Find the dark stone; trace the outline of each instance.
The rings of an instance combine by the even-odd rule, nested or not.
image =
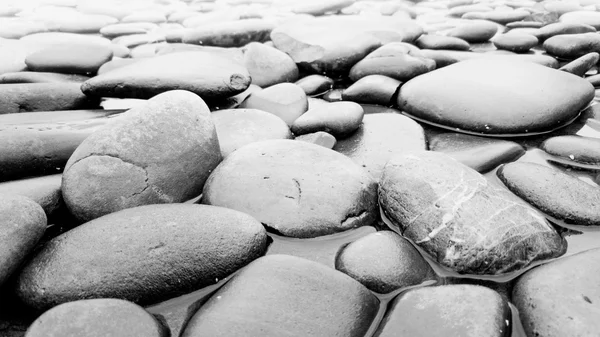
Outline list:
[[[369,75],[364,77],[363,77],[344,90],[342,94],[342,99],[346,101],[352,101],[357,103],[376,104],[386,106],[393,104],[392,101],[402,82],[390,77],[382,75]]]

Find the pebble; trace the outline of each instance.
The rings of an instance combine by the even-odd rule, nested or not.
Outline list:
[[[342,99],[346,101],[352,101],[357,103],[376,104],[384,106],[389,106],[393,104],[393,99],[402,83],[402,82],[390,77],[382,75],[369,75],[364,77],[363,77],[351,85],[342,92]]]
[[[518,10],[506,11],[500,11],[474,12],[465,13],[462,17],[464,19],[471,19],[486,20],[497,23],[503,25],[508,23],[520,21],[530,16],[530,12],[523,10]]]
[[[262,87],[269,87],[280,83],[298,81],[299,73],[298,68],[292,59],[286,54],[274,48],[258,42],[251,42],[242,48],[244,55],[244,65],[247,68],[252,80],[252,84]]]
[[[315,237],[334,233],[357,227],[373,225],[378,213],[376,194],[376,183],[363,169],[341,154],[323,147],[303,142],[288,140],[268,140],[247,145],[230,154],[213,172],[206,183],[203,192],[202,203],[219,206],[238,210],[252,215],[271,230],[280,235],[301,238]],[[239,175],[240,168],[244,169],[244,175]]]
[[[435,61],[423,57],[402,53],[394,54],[390,55],[381,53],[380,49],[388,48],[388,46],[384,46],[376,50],[354,65],[351,69],[349,75],[350,79],[355,82],[364,77],[370,75],[382,75],[390,77],[403,82],[420,75],[434,70],[436,66]]]
[[[209,46],[232,47],[241,47],[251,42],[263,42],[267,41],[271,32],[275,27],[272,22],[261,19],[249,19],[245,20],[207,24],[196,27],[188,31],[184,32],[182,39],[183,43],[198,44]]]
[[[600,29],[600,13],[593,11],[573,11],[564,14],[560,16],[560,22],[569,23],[573,23],[586,24],[591,26],[596,29]]]
[[[70,110],[93,108],[97,107],[99,103],[99,99],[89,97],[81,92],[79,83],[21,83],[17,84],[0,84],[0,114],[18,113],[22,112],[43,111]]]
[[[488,12],[493,10],[493,8],[485,5],[483,4],[474,4],[468,3],[470,4],[461,5],[450,7],[449,6],[450,9],[448,13],[448,15],[458,17],[462,17],[463,15],[467,13],[471,13]]]
[[[481,43],[489,41],[496,34],[498,30],[498,26],[494,23],[489,21],[483,20],[473,20],[473,22],[468,22],[460,25],[454,28],[448,32],[447,36],[459,38],[468,42],[469,43]]]
[[[50,72],[21,71],[22,72],[6,73],[0,75],[0,84],[23,83],[82,83],[89,79],[89,76],[74,74],[65,74]]]
[[[538,261],[543,261],[563,255],[566,250],[566,242],[539,212],[511,193],[490,183],[481,175],[472,169],[441,153],[429,151],[416,154],[395,155],[386,165],[379,186],[379,202],[384,213],[401,233],[431,255],[441,265],[460,274],[499,275],[521,270]]]
[[[49,218],[60,210],[63,206],[63,202],[60,188],[62,178],[60,173],[53,175],[15,180],[0,183],[0,194],[18,195],[26,197],[34,201],[42,207],[47,217]]]
[[[528,51],[532,48],[538,45],[538,40],[536,37],[529,34],[521,33],[510,33],[497,35],[491,40],[496,48],[502,50],[506,50],[518,53],[523,53]]]
[[[558,69],[581,77],[582,77],[593,67],[597,64],[600,59],[600,54],[595,52],[589,53],[582,56]]]
[[[454,37],[448,36],[439,35],[431,34],[427,34],[421,36],[416,42],[416,46],[422,49],[432,49],[459,50],[468,51],[471,47],[469,43],[462,39]]]
[[[581,180],[561,171],[537,164],[531,163],[510,163],[500,167],[497,172],[498,177],[513,193],[545,213],[568,224],[583,226],[600,226],[600,187],[591,185]]]
[[[148,22],[136,22],[132,23],[120,23],[106,26],[100,29],[100,34],[105,37],[111,39],[121,36],[135,34],[145,34],[157,29],[158,25],[154,23]]]
[[[598,287],[597,276],[600,272],[600,249],[596,248],[554,261],[529,271],[516,281],[512,294],[513,302],[518,310],[523,327],[528,336],[535,336],[556,337],[569,335],[574,336],[594,336],[600,329],[600,323],[597,318],[600,313],[600,288]]]
[[[63,73],[70,74],[95,74],[102,65],[111,60],[113,53],[109,47],[103,46],[80,46],[58,45],[51,47],[45,48],[26,57],[25,62],[29,70],[34,71]]]
[[[336,138],[332,135],[326,132],[322,131],[318,131],[318,132],[301,135],[296,137],[295,140],[302,141],[310,143],[317,145],[322,146],[329,149],[333,149],[337,142]]]
[[[136,336],[159,337],[165,337],[169,336],[166,328],[149,313],[139,306],[127,301],[116,299],[87,299],[61,304],[47,311],[33,322],[24,337],[36,337],[59,336],[68,337],[109,335],[116,337]]]
[[[364,112],[363,108],[359,104],[352,102],[335,102],[316,108],[310,109],[295,120],[291,127],[292,132],[296,135],[300,135],[322,131],[329,133],[338,139],[342,139],[347,137],[354,133],[362,123]]]
[[[211,206],[186,204],[140,206],[113,213],[81,225],[49,241],[25,266],[18,276],[16,291],[20,299],[30,307],[42,310],[67,302],[93,298],[119,298],[143,305],[149,305],[187,293],[212,284],[236,271],[264,253],[267,246],[266,232],[260,223],[249,215],[233,210]]]
[[[281,83],[256,92],[251,93],[240,105],[239,108],[248,109],[256,109],[268,112],[282,119],[287,125],[292,126],[295,120],[308,110],[308,102],[306,94],[302,88],[292,83]]]
[[[548,39],[543,43],[543,47],[549,54],[566,59],[574,59],[592,52],[600,52],[600,35],[596,33],[583,33],[581,34],[573,34],[557,35]]]
[[[600,169],[600,139],[588,137],[583,137],[572,135],[567,135],[563,136],[558,136],[549,138],[542,143],[540,148],[553,157],[548,160],[565,164],[572,166],[585,168]]]
[[[379,300],[361,284],[342,273],[316,262],[285,255],[270,255],[257,260],[244,269],[222,288],[192,317],[181,337],[204,336],[280,336],[284,335],[326,337],[357,337],[365,335],[376,316],[379,308]]]
[[[375,292],[384,294],[403,288],[421,284],[428,280],[436,280],[436,276],[430,266],[412,245],[396,233],[389,231],[382,231],[370,234],[355,241],[342,248],[338,253],[335,263],[335,268],[357,280],[369,289]]]
[[[592,26],[583,23],[571,22],[557,22],[546,25],[540,28],[535,35],[541,42],[551,37],[558,35],[580,34],[596,32],[596,28]]]
[[[326,76],[315,74],[314,74],[303,77],[295,82],[295,84],[303,89],[307,96],[314,97],[319,96],[323,94],[332,89],[334,83],[333,79]]]

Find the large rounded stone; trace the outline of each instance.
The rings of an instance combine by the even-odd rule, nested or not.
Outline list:
[[[291,58],[286,54],[274,48],[261,43],[253,42],[246,45],[242,50],[244,54],[244,65],[248,70],[252,79],[252,84],[262,87],[268,87],[279,83],[288,82],[293,82],[298,79],[299,73],[297,66]]]
[[[363,108],[359,104],[352,102],[334,102],[323,106],[311,109],[296,119],[291,127],[292,132],[296,135],[300,135],[322,131],[327,132],[338,138],[344,138],[354,133],[362,123],[364,112]]]
[[[125,299],[144,306],[181,295],[212,284],[229,275],[263,254],[266,250],[267,240],[266,232],[259,222],[247,215],[237,211],[211,206],[188,204],[150,205],[125,210],[102,217],[75,228],[49,241],[24,268],[19,276],[16,291],[22,302],[36,309],[47,309],[62,303],[89,298],[116,298]]]
[[[366,225],[371,225],[377,217],[376,184],[363,169],[344,156],[333,151],[320,146],[294,140],[270,140],[250,144],[230,154],[215,170],[208,179],[203,192],[203,203],[240,210],[253,216],[271,229],[286,236],[299,237],[315,237]]]
[[[67,162],[63,176],[62,190],[65,201],[72,213],[80,220],[87,221],[123,209],[147,204],[183,202],[199,195],[208,176],[221,160],[221,156],[217,135],[207,106],[197,95],[183,91],[172,91],[158,96],[139,106],[128,111],[121,117],[97,131],[84,140]]]
[[[548,38],[543,44],[543,48],[550,54],[557,57],[568,59],[572,59],[580,57],[591,52],[600,52],[600,36],[595,32],[591,33],[573,34],[558,35]]]

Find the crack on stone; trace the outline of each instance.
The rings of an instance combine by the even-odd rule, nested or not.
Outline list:
[[[592,304],[592,302],[590,298],[585,295],[582,295],[583,299],[587,302],[591,304]]]
[[[302,191],[300,183],[296,178],[291,179],[293,180],[296,186],[298,193],[297,201],[300,202],[301,197],[302,195]],[[286,197],[288,197],[287,195]]]

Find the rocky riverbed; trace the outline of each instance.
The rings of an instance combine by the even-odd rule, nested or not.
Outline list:
[[[600,104],[600,32],[600,0],[442,0],[438,1],[374,0],[108,0],[0,0],[0,336],[135,336],[154,337],[233,336],[402,336],[529,337],[600,336]]]

